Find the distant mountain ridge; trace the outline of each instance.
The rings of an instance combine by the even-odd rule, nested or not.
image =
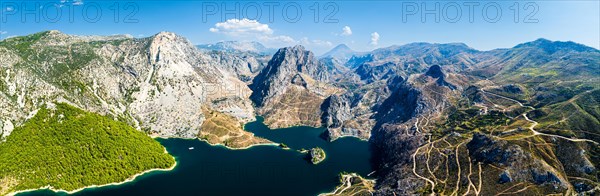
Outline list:
[[[278,49],[269,48],[265,47],[265,46],[258,42],[234,41],[224,41],[211,44],[207,44],[197,45],[198,48],[205,50],[211,50],[229,52],[246,52],[264,54],[272,54]]]
[[[518,48],[535,47],[540,48],[547,52],[552,53],[557,51],[564,50],[580,52],[598,52],[599,50],[588,46],[570,41],[562,42],[564,41],[552,41],[547,39],[541,38],[537,39],[537,40],[520,44],[519,44],[513,48]]]
[[[345,44],[340,44],[335,47],[329,51],[319,57],[320,59],[327,58],[334,58],[339,60],[343,62],[345,62],[351,58],[352,56],[361,54],[361,52],[354,51]]]

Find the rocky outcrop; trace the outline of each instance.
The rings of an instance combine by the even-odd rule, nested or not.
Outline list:
[[[351,119],[353,116],[351,113],[351,105],[350,99],[347,94],[342,95],[333,95],[327,98],[323,104],[324,113],[323,114],[323,119],[324,123],[328,125],[331,128],[337,128],[342,126],[344,121]]]
[[[568,188],[567,180],[565,179],[543,160],[537,158],[517,145],[508,143],[507,141],[501,141],[493,139],[483,134],[475,133],[472,139],[467,145],[470,155],[475,161],[498,166],[506,169],[497,180],[499,182],[510,182],[514,181],[521,182],[532,182],[536,184],[551,184],[557,188],[566,189]]]
[[[479,87],[475,86],[469,86],[468,89],[467,87],[463,93],[463,96],[467,98],[470,102],[475,103],[481,103],[485,101],[485,96]]]
[[[436,81],[438,85],[443,86],[445,86],[453,90],[457,88],[456,87],[445,80],[446,76],[442,69],[439,65],[434,65],[430,67],[425,74],[427,76],[438,79]]]
[[[245,82],[250,82],[267,64],[271,57],[270,55],[266,55],[251,53],[228,53],[220,51],[208,51],[207,54],[209,54],[211,58],[210,62],[215,64],[218,67],[223,70],[233,74],[239,79]]]
[[[258,108],[258,114],[265,116],[265,123],[274,128],[291,126],[296,125],[321,126],[321,105],[326,97],[339,91],[340,90],[328,84],[329,78],[329,74],[324,66],[322,66],[314,56],[312,52],[306,50],[301,46],[281,48],[273,57],[265,68],[254,78],[250,87],[254,91],[250,97]]]
[[[323,113],[322,120],[327,129],[324,135],[326,139],[331,141],[344,136],[351,136],[363,139],[369,139],[371,131],[375,122],[371,117],[372,115],[368,108],[364,108],[362,101],[368,101],[366,100],[359,100],[365,95],[361,95],[350,93],[339,95],[333,95],[327,98],[321,107]]]
[[[258,106],[267,105],[274,98],[284,93],[288,86],[290,86],[292,78],[301,73],[315,81],[323,82],[327,81],[329,75],[327,73],[324,67],[320,66],[317,60],[314,56],[312,52],[308,51],[302,46],[298,45],[298,46],[282,48],[275,54],[264,69],[255,77],[250,86],[253,91],[251,98]]]
[[[400,123],[405,122],[423,111],[427,107],[424,102],[421,98],[421,92],[409,84],[405,83],[405,80],[399,76],[394,77],[396,78],[391,79],[388,85],[392,91],[391,95],[385,100],[379,108],[375,117],[379,123]]]

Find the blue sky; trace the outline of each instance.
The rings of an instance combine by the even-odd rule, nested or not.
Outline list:
[[[553,0],[549,1],[448,1],[364,1],[360,0],[346,1],[234,1],[193,1],[189,0],[169,1],[154,0],[148,1],[112,1],[72,0],[38,1],[34,0],[20,1],[2,0],[0,4],[0,39],[54,29],[70,34],[95,35],[129,34],[136,37],[147,37],[161,31],[171,31],[186,37],[195,44],[211,43],[227,40],[258,41],[270,47],[278,47],[301,44],[320,54],[343,42],[355,50],[366,51],[376,48],[418,42],[448,43],[453,42],[462,42],[476,49],[483,50],[511,47],[520,43],[542,38],[565,41],[570,40],[600,49],[600,0],[570,1]]]

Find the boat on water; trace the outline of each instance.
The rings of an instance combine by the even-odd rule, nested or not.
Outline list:
[[[190,147],[187,149],[192,150],[194,149],[194,147]]]

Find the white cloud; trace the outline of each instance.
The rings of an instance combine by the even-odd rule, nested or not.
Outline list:
[[[380,36],[377,32],[373,32],[372,34],[371,32],[371,40],[370,44],[374,46],[378,45],[378,42],[380,38]]]
[[[296,45],[299,44],[306,46],[308,48],[321,48],[330,47],[333,45],[331,42],[322,40],[313,40],[305,37],[298,40],[286,35],[277,34],[267,24],[263,24],[255,20],[243,18],[244,19],[230,19],[224,22],[216,23],[213,28],[210,28],[209,31],[215,33],[222,34],[239,41],[258,41],[268,47],[272,47],[277,48]]]
[[[328,41],[320,40],[313,40],[313,43],[318,45],[331,47],[332,46],[333,46],[332,42]]]
[[[263,24],[255,20],[250,20],[246,18],[241,19],[230,19],[224,22],[216,23],[214,28],[210,28],[209,31],[216,33],[220,33],[232,36],[264,36],[273,34],[273,30],[266,24]]]
[[[7,6],[6,9],[6,11],[10,12],[14,10],[14,8],[10,6]]]
[[[299,42],[299,44],[309,47],[330,47],[333,45],[330,41],[318,40],[311,40],[306,37],[303,37]]]
[[[58,4],[56,5],[59,7],[63,7],[67,5],[68,4],[74,5],[75,6],[79,6],[84,4],[83,0],[60,0]]]
[[[342,34],[340,35],[344,36],[348,36],[352,35],[352,31],[350,27],[348,26],[344,26],[342,30],[343,30]]]
[[[264,44],[268,46],[274,46],[278,47],[285,46],[293,45],[297,43],[294,39],[288,36],[282,35],[278,35],[280,36],[261,36],[257,37],[258,40]]]
[[[9,33],[6,31],[0,31],[0,35],[3,35]]]

